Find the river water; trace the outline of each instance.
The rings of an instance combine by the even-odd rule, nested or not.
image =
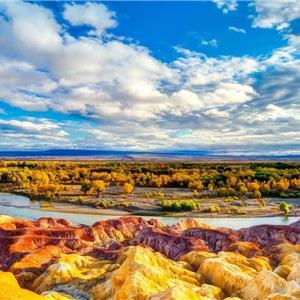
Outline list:
[[[40,209],[41,203],[36,201],[30,201],[30,198],[9,193],[0,193],[0,215],[8,215],[28,219],[36,219],[42,217],[64,218],[69,220],[75,224],[82,224],[91,225],[98,221],[115,218],[120,216],[79,213],[73,213],[62,211],[47,211],[47,208]],[[236,229],[262,224],[287,225],[298,220],[298,217],[291,217],[278,216],[274,217],[233,218],[195,218],[200,221],[214,226],[222,226]],[[155,217],[154,218],[158,219],[168,224],[173,224],[179,222],[181,218],[171,217]],[[62,210],[64,206],[67,208],[71,206],[68,204],[59,205]],[[72,208],[76,207],[76,205],[71,204]],[[78,209],[79,211],[82,207],[78,205]],[[153,217],[148,217],[142,216],[148,219]]]

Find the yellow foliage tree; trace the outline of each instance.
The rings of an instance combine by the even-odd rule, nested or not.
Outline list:
[[[106,183],[102,180],[95,180],[94,182],[93,180],[92,186],[97,195],[97,197],[99,197],[101,192],[102,193],[105,191],[106,187]]]
[[[123,187],[123,189],[124,193],[128,194],[132,193],[133,189],[133,185],[129,183],[125,183]]]

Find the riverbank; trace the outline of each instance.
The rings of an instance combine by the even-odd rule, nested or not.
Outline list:
[[[254,216],[236,215],[226,216],[207,214],[198,215],[189,213],[189,214],[178,213],[174,214],[169,213],[167,214],[146,215],[141,212],[135,214],[118,210],[104,209],[96,209],[88,207],[73,205],[66,203],[54,203],[44,202],[40,208],[41,201],[32,201],[26,197],[7,193],[0,193],[0,214],[9,215],[20,218],[35,219],[43,217],[62,218],[71,220],[75,224],[81,224],[92,225],[98,221],[127,216],[141,216],[147,219],[155,218],[167,224],[174,224],[183,219],[192,217],[202,222],[215,226],[230,227],[234,229],[238,229],[242,227],[264,224],[283,225],[287,225],[298,220],[299,218],[295,216],[285,216],[281,215],[265,216]]]
[[[273,212],[262,214],[232,214],[213,213],[194,211],[190,212],[170,212],[154,211],[145,210],[140,208],[136,208],[131,210],[120,209],[116,208],[98,209],[95,208],[77,205],[69,205],[66,203],[62,203],[50,202],[47,206],[43,206],[37,209],[42,211],[63,212],[78,214],[93,214],[98,215],[121,216],[128,216],[133,215],[155,217],[159,216],[163,217],[186,218],[245,218],[262,217],[260,218],[281,216],[288,217],[295,217],[300,216],[300,209],[296,209],[287,215],[280,211]]]
[[[186,217],[207,218],[238,218],[267,217],[286,216],[285,213],[279,210],[279,206],[280,202],[284,201],[289,205],[290,210],[287,216],[295,217],[300,216],[300,199],[291,198],[281,199],[282,198],[241,199],[234,197],[204,198],[195,198],[188,189],[163,189],[163,197],[155,194],[150,199],[147,195],[155,189],[141,189],[137,188],[134,194],[128,195],[120,194],[114,190],[109,190],[98,198],[87,195],[86,198],[79,194],[68,199],[65,196],[59,199],[49,200],[42,196],[38,197],[32,195],[27,191],[13,188],[12,186],[6,186],[0,185],[0,191],[4,193],[10,193],[26,197],[32,202],[27,207],[43,211],[54,212],[62,212],[76,214],[88,214],[99,215],[120,216],[137,215],[142,216],[186,218]],[[197,204],[198,209],[191,211],[182,211],[176,212],[168,211],[164,211],[161,206],[162,201],[178,202],[178,199],[191,200]],[[81,201],[74,201],[76,197],[80,197]],[[211,208],[217,208],[216,211],[210,211]]]

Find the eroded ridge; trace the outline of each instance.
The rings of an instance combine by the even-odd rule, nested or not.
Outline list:
[[[93,226],[75,225],[64,219],[43,218],[33,221],[12,218],[7,216],[0,216],[0,289],[0,300],[33,299],[54,299],[61,300],[72,299],[119,300],[126,299],[141,300],[175,299],[182,300],[188,299],[213,300],[233,299],[255,300],[272,299],[270,300],[300,299],[300,221],[287,226],[261,225],[235,231],[228,228],[215,228],[192,219],[186,219],[177,224],[169,226],[154,219],[148,220],[137,217],[126,217],[97,222]]]

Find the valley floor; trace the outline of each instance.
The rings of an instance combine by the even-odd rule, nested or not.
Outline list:
[[[32,200],[31,207],[47,211],[53,211],[84,214],[115,215],[129,215],[191,217],[258,217],[277,216],[286,215],[278,209],[280,202],[284,201],[290,206],[289,216],[300,216],[300,199],[296,198],[259,198],[261,199],[230,197],[212,197],[204,194],[195,196],[191,190],[182,188],[143,188],[135,187],[133,194],[124,194],[121,187],[110,186],[98,197],[92,194],[85,194],[80,191],[80,185],[69,186],[67,191],[60,192],[59,196],[52,200],[48,199],[43,196],[38,197],[33,195],[27,190],[18,189],[14,186],[1,184],[0,191],[14,193],[24,195],[28,197]],[[164,211],[161,204],[165,201],[173,203],[184,201],[191,201],[197,204],[197,209],[192,211]],[[214,211],[216,207],[218,211]]]

